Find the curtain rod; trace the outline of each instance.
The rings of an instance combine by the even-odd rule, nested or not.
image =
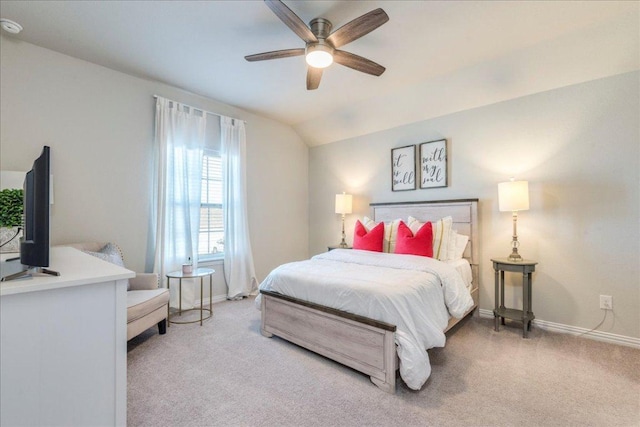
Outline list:
[[[234,120],[236,120],[242,122],[246,124],[246,121],[236,118],[217,113],[212,112],[205,110],[201,108],[190,106],[190,105],[179,102],[165,98],[172,102],[180,104],[192,109],[194,109],[203,112],[203,113],[217,116],[222,117],[228,117]],[[156,95],[152,96],[156,99],[160,96]]]

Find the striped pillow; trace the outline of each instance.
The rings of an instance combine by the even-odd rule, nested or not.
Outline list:
[[[445,261],[449,259],[449,241],[453,224],[451,215],[432,222],[433,238],[433,258],[438,260]],[[410,216],[408,219],[409,228],[415,233],[422,227],[423,223]]]
[[[447,260],[453,260],[457,258],[455,258],[456,250],[456,245],[458,232],[457,231],[452,229],[450,232],[448,242]]]
[[[384,223],[384,231],[383,252],[394,253],[396,244],[397,238],[398,227],[401,220],[399,219],[392,220],[394,221]],[[377,224],[373,220],[365,216],[362,222],[365,228],[370,232]]]

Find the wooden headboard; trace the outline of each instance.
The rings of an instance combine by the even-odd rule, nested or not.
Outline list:
[[[371,203],[373,220],[377,222],[388,222],[399,218],[407,221],[408,216],[412,216],[421,222],[434,221],[450,215],[453,219],[453,229],[462,234],[469,236],[469,242],[463,256],[468,260],[472,267],[474,287],[478,287],[479,243],[478,216],[478,199],[462,199],[456,200],[412,202],[386,203]]]

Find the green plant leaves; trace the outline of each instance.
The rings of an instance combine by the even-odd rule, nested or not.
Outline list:
[[[0,227],[9,227],[22,226],[23,222],[23,189],[5,189],[0,191]]]

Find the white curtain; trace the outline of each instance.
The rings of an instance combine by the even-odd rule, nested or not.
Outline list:
[[[196,266],[200,210],[202,165],[205,140],[206,114],[162,97],[157,97],[156,106],[156,124],[154,146],[155,187],[152,219],[156,225],[155,234],[155,244],[154,271],[164,280],[166,273],[182,269],[181,265],[187,262],[189,257]],[[195,300],[194,285],[183,280],[182,309],[193,307]],[[171,306],[177,306],[177,292],[173,292]]]
[[[221,116],[221,139],[223,178],[223,203],[225,236],[224,259],[224,271],[228,289],[228,299],[237,299],[255,293],[258,285],[256,279],[249,234],[247,210],[246,183],[246,138],[244,121]]]

